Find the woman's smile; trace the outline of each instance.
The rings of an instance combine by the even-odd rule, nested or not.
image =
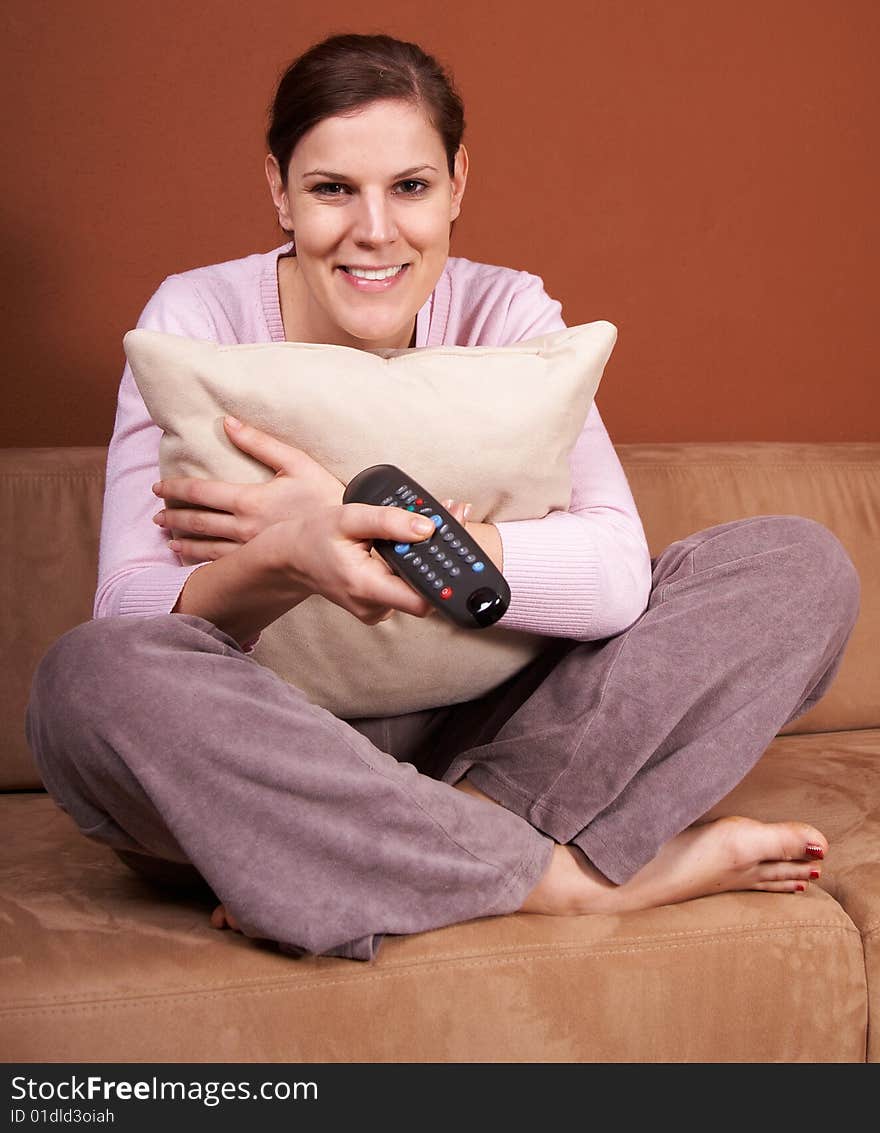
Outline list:
[[[347,266],[342,266],[338,269],[346,283],[359,291],[369,293],[376,293],[388,291],[402,280],[409,266],[407,263],[383,268],[366,268]]]

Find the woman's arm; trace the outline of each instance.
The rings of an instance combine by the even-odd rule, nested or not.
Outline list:
[[[644,612],[650,594],[651,564],[646,538],[628,481],[596,405],[592,405],[570,459],[572,494],[568,511],[555,511],[541,519],[497,523],[504,573],[511,586],[511,606],[498,624],[506,628],[583,640],[603,639],[623,631]],[[499,341],[512,343],[565,329],[559,302],[548,297],[540,278],[523,272],[522,284],[511,298]]]
[[[98,579],[93,612],[95,617],[125,614],[151,615],[171,611],[186,580],[198,565],[185,566],[167,544],[167,536],[150,521],[158,506],[151,487],[159,478],[159,443],[163,432],[151,419],[133,377],[130,366],[126,362],[119,389],[114,430],[108,449],[99,554]],[[219,341],[217,332],[208,312],[190,283],[174,275],[164,281],[146,305],[137,326],[209,341]]]
[[[650,594],[651,562],[643,527],[624,472],[595,404],[571,455],[572,497],[568,511],[554,511],[543,519],[499,523],[497,527],[502,545],[505,577],[511,585],[512,604],[499,625],[554,636],[564,636],[579,640],[596,640],[615,635],[630,625],[644,612]]]

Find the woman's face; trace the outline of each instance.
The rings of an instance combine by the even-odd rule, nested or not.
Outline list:
[[[408,347],[416,315],[433,290],[448,258],[451,222],[458,216],[467,174],[467,153],[462,145],[456,157],[454,177],[449,176],[446,153],[440,135],[419,109],[401,100],[381,100],[367,105],[352,115],[325,118],[302,137],[291,155],[286,189],[282,186],[278,165],[272,154],[266,158],[266,171],[281,224],[295,234],[296,258],[289,261],[293,306],[312,340],[367,349]],[[368,278],[364,273],[379,271],[381,279]]]

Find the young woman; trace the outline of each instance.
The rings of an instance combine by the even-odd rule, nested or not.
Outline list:
[[[145,872],[196,871],[223,903],[213,918],[293,950],[369,959],[385,933],[403,934],[516,910],[565,915],[638,909],[731,889],[804,892],[828,847],[822,832],[799,820],[764,824],[743,817],[706,821],[707,813],[750,769],[782,726],[808,709],[829,687],[857,614],[859,582],[844,550],[827,528],[794,516],[768,516],[727,523],[677,542],[651,562],[629,487],[595,405],[573,452],[571,508],[534,521],[471,525],[475,538],[507,575],[513,601],[500,626],[546,634],[549,646],[538,660],[482,700],[382,719],[342,720],[317,707],[247,655],[261,629],[310,595],[319,594],[366,622],[428,614],[428,605],[368,552],[373,537],[412,540],[412,517],[400,510],[342,504],[343,485],[309,456],[242,422],[226,421],[229,440],[277,472],[266,484],[244,486],[194,479],[158,480],[159,436],[126,366],[109,453],[95,618],[55,643],[34,678],[28,735],[48,790],[84,831]],[[225,343],[291,340],[362,348],[510,344],[563,328],[561,308],[535,275],[449,256],[451,227],[460,210],[468,172],[461,101],[440,66],[417,46],[383,36],[342,35],[317,44],[289,67],[276,88],[265,173],[287,243],[273,251],[170,276],[147,303],[139,326]]]

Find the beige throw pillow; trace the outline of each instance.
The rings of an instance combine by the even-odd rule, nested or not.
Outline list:
[[[308,452],[345,484],[366,465],[396,464],[438,497],[472,500],[472,522],[537,519],[570,504],[569,455],[582,429],[618,332],[612,324],[600,320],[504,347],[436,347],[368,352],[340,346],[294,343],[220,345],[137,328],[125,334],[124,348],[150,416],[165,431],[160,446],[160,475],[190,475],[241,482],[268,480],[274,473],[238,449],[226,437],[221,420],[226,412]],[[253,656],[342,719],[391,715],[473,699],[497,686],[538,655],[546,638],[506,629],[503,620],[488,629],[461,629],[438,614],[420,620],[401,613],[370,627],[325,599],[314,595],[264,630]]]

